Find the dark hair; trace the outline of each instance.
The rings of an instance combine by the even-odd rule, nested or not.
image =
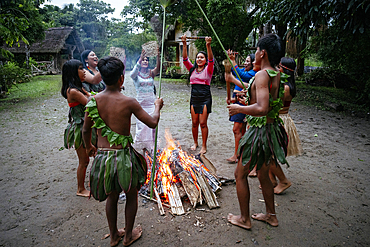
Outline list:
[[[255,54],[248,54],[247,58],[249,56],[251,60],[251,65],[253,70],[254,66],[253,63],[255,59]]]
[[[79,77],[78,72],[79,67],[83,65],[82,64],[81,61],[75,59],[71,59],[63,64],[62,71],[62,84],[61,93],[63,97],[67,99],[67,89],[68,91],[72,88],[75,88],[84,94],[85,94],[83,90],[82,89],[82,83]]]
[[[284,56],[283,51],[283,44],[281,38],[276,34],[270,33],[261,38],[258,42],[256,46],[260,48],[260,50],[266,50],[270,64],[272,67],[276,67],[280,61],[281,57],[282,57]]]
[[[188,78],[190,82],[190,78],[194,70],[198,68],[198,66],[196,60],[196,58],[193,65],[193,66],[189,71],[189,78]],[[206,60],[206,62],[204,66],[205,68],[208,64],[208,60],[207,53],[203,51],[199,51],[196,56],[197,58],[198,54],[203,54],[205,56]]]
[[[86,50],[82,52],[81,55],[81,61],[83,65],[83,68],[87,69],[86,62],[85,60],[87,60],[88,56],[92,50]]]
[[[280,67],[284,70],[282,71],[289,76],[286,83],[285,84],[289,86],[290,90],[290,93],[293,98],[296,96],[296,90],[295,77],[294,72],[296,68],[296,63],[294,59],[289,57],[282,57],[281,60],[280,64],[283,65]]]
[[[255,60],[255,54],[252,53],[252,54],[247,55],[251,58],[252,68],[254,67],[253,63]]]
[[[113,85],[117,83],[120,77],[120,76],[124,74],[124,70],[125,68],[123,62],[119,59],[115,57],[110,56],[100,59],[97,66],[101,74],[101,76],[104,82],[108,85]]]

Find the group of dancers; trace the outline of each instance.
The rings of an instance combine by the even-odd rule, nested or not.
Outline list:
[[[117,245],[122,238],[123,245],[128,246],[142,235],[141,226],[133,228],[138,205],[137,191],[145,182],[147,171],[147,164],[141,152],[136,151],[146,149],[154,153],[154,130],[158,124],[164,100],[157,98],[154,77],[158,74],[160,66],[160,56],[158,51],[156,67],[149,70],[149,58],[143,50],[130,74],[133,80],[137,94],[136,99],[124,95],[120,92],[123,87],[125,66],[122,61],[114,57],[106,57],[99,60],[93,51],[87,50],[81,54],[81,61],[73,59],[68,61],[63,65],[61,94],[69,104],[69,122],[64,134],[64,144],[66,148],[75,147],[79,161],[77,172],[77,195],[87,197],[92,196],[99,201],[106,201],[106,214],[110,231],[111,246]],[[235,61],[235,54],[231,51],[227,51],[235,67],[242,81],[237,80],[231,73],[225,73],[225,79],[235,84],[232,102],[227,101],[230,117],[230,121],[234,121],[235,153],[227,162],[237,163],[235,171],[236,185],[241,214],[237,216],[229,213],[228,222],[250,230],[251,226],[249,211],[249,193],[248,176],[254,171],[259,180],[266,205],[266,214],[257,214],[250,216],[254,219],[264,221],[273,226],[278,226],[274,204],[274,193],[279,194],[288,188],[291,184],[282,171],[280,164],[287,164],[285,156],[300,154],[301,150],[299,138],[293,122],[288,113],[291,100],[297,94],[294,79],[295,62],[290,58],[282,58],[282,40],[275,34],[269,34],[259,40],[256,53],[247,57],[244,69],[239,69]],[[193,144],[190,149],[195,151],[198,147],[198,133],[200,125],[202,140],[200,153],[205,154],[207,150],[208,127],[207,122],[212,106],[212,99],[210,86],[214,68],[213,54],[211,49],[212,37],[205,37],[207,52],[198,52],[194,64],[190,63],[187,53],[186,35],[181,37],[183,45],[183,63],[188,70],[191,89],[190,109],[192,124]],[[123,191],[126,195],[125,218],[125,228],[117,229],[117,205],[119,194]],[[84,186],[89,157],[94,157],[90,175],[90,192]],[[135,139],[130,135],[131,117],[133,113],[137,117]],[[288,75],[287,81],[282,84],[280,70]],[[284,125],[278,120],[282,117]]]

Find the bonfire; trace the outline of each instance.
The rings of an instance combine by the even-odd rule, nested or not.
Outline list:
[[[157,203],[161,214],[164,214],[163,205],[168,205],[171,209],[172,214],[179,215],[186,213],[183,208],[182,200],[189,201],[193,207],[206,203],[210,209],[219,207],[215,193],[221,190],[221,184],[217,177],[215,168],[209,160],[203,155],[194,156],[183,151],[179,143],[176,144],[170,133],[166,130],[165,136],[166,142],[166,148],[157,151],[154,181],[154,191],[155,199]],[[148,164],[148,170],[147,179],[145,184],[140,191],[141,195],[148,198],[150,193],[149,192],[153,158],[149,152],[145,152],[145,157]]]

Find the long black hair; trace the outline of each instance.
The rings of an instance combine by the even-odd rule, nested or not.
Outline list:
[[[61,93],[63,97],[67,99],[67,89],[69,93],[70,88],[74,88],[78,90],[82,93],[85,94],[83,90],[82,89],[82,83],[79,77],[78,72],[79,68],[82,66],[82,62],[78,60],[74,59],[71,59],[63,64],[62,71],[62,84]]]
[[[285,84],[289,86],[290,90],[290,93],[293,98],[296,96],[296,90],[295,77],[294,73],[296,68],[296,63],[294,59],[289,57],[282,57],[281,59],[280,66],[283,70],[283,72],[289,76],[286,83]]]
[[[84,61],[88,59],[88,55],[91,54],[89,53],[93,51],[90,50],[86,50],[82,52],[81,55],[81,61],[84,69],[88,69],[86,63],[86,61]]]
[[[196,60],[196,58],[193,65],[193,66],[189,71],[189,76],[188,80],[190,81],[190,78],[194,70],[198,68],[198,66]],[[200,53],[204,55],[206,59],[206,62],[204,66],[205,68],[208,64],[208,60],[207,53],[203,51],[199,51],[196,56],[197,57]]]

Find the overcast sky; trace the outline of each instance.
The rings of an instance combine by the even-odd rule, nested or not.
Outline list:
[[[112,8],[115,8],[115,11],[113,15],[109,15],[110,17],[114,17],[118,19],[123,19],[120,17],[120,13],[124,7],[124,6],[128,5],[129,0],[101,0],[104,2],[111,5]],[[55,5],[61,7],[62,7],[67,4],[73,3],[76,6],[77,3],[79,3],[79,0],[49,0],[45,1],[45,4]]]

